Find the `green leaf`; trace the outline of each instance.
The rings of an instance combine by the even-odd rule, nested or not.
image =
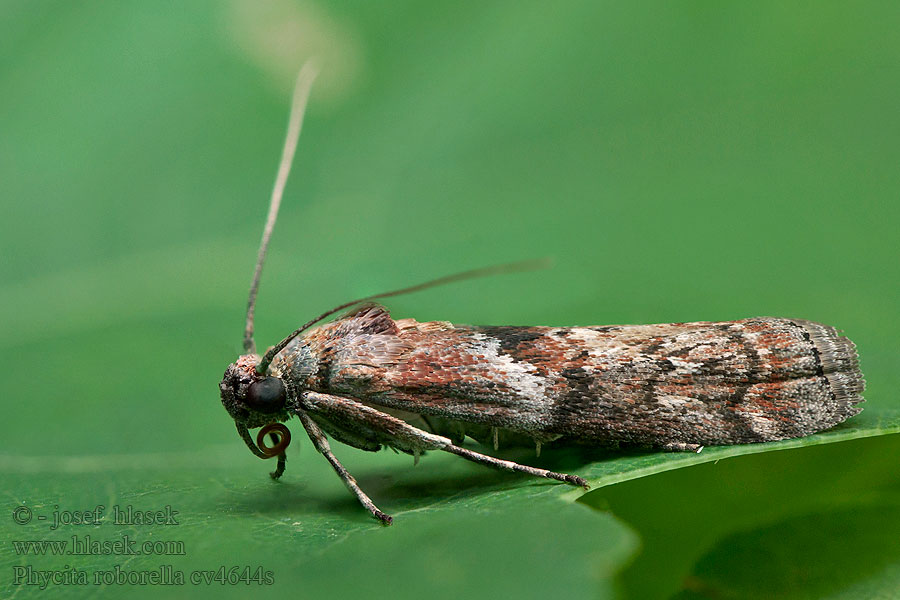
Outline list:
[[[15,567],[51,570],[74,564],[94,578],[116,567],[137,572],[171,565],[189,578],[190,571],[236,566],[272,570],[277,590],[302,590],[310,595],[352,593],[364,581],[373,597],[416,597],[436,586],[450,596],[475,587],[488,595],[565,593],[572,597],[611,596],[612,577],[634,552],[637,542],[631,531],[609,515],[599,515],[584,506],[560,501],[554,484],[527,482],[463,463],[453,457],[428,457],[414,470],[410,460],[385,453],[363,462],[355,452],[338,451],[364,487],[397,519],[392,527],[379,526],[348,493],[326,463],[307,447],[300,456],[292,455],[284,482],[272,482],[265,473],[267,467],[238,446],[195,454],[146,455],[49,459],[3,459],[3,478],[6,489],[15,490],[9,504],[27,506],[50,520],[18,526],[3,523],[6,540],[71,540],[73,535],[112,542],[126,535],[139,542],[167,540],[185,543],[184,556],[19,556],[5,552],[2,569],[7,575]],[[177,525],[128,526],[112,523],[112,506],[144,511],[171,508],[177,512]],[[53,510],[92,510],[102,503],[107,520],[100,526],[70,525],[51,532]],[[187,585],[165,590],[166,594],[241,597],[258,586]],[[56,594],[80,594],[92,587],[56,585]],[[114,585],[101,591],[114,598],[123,587]],[[18,589],[7,579],[3,594],[7,598]],[[125,586],[149,594],[152,586]]]
[[[524,595],[562,593],[575,597],[613,597],[615,575],[633,556],[639,543],[632,530],[610,514],[592,512],[572,499],[567,486],[499,473],[444,455],[430,454],[414,469],[410,458],[383,452],[373,456],[344,448],[337,451],[365,489],[397,520],[390,529],[377,525],[343,487],[326,462],[306,445],[293,447],[284,481],[270,482],[265,465],[253,457],[235,440],[235,445],[194,453],[76,457],[4,457],[1,466],[6,489],[13,490],[14,504],[27,506],[52,520],[53,510],[89,510],[102,503],[107,520],[100,527],[68,525],[51,532],[48,522],[5,527],[8,540],[69,540],[74,535],[112,542],[126,535],[140,543],[161,540],[184,542],[185,556],[142,556],[38,557],[6,555],[5,572],[17,566],[43,570],[61,569],[73,563],[94,578],[118,566],[125,571],[152,571],[168,564],[188,577],[192,571],[234,566],[271,569],[279,589],[304,589],[310,593],[351,592],[360,581],[370,582],[377,598],[398,579],[405,582],[402,595],[416,596],[437,585],[449,595],[475,587],[488,593]],[[701,461],[705,456],[661,453],[619,457],[575,467],[585,456],[578,451],[550,452],[530,462],[589,475],[597,487]],[[171,508],[178,512],[177,526],[120,526],[111,522],[112,506],[144,511]],[[805,446],[896,430],[897,422],[876,427],[853,427],[804,439]],[[707,461],[799,443],[711,449]],[[248,588],[224,586],[214,592],[237,597]],[[63,593],[79,586],[59,586]],[[499,574],[517,572],[513,579]]]
[[[855,502],[828,510],[791,518],[758,529],[736,533],[724,538],[698,561],[686,582],[690,589],[675,597],[684,600],[698,598],[742,598],[763,597],[776,599],[863,598],[891,598],[900,587],[900,537],[885,533],[900,531],[900,497],[891,502]]]
[[[893,534],[897,529],[900,471],[885,468],[885,463],[900,453],[900,436],[893,435],[808,447],[787,452],[769,452],[664,473],[597,490],[582,497],[581,501],[614,515],[633,526],[642,540],[643,550],[618,578],[627,598],[669,598],[680,591],[684,598],[890,598],[896,593],[894,567],[900,560],[900,549]]]

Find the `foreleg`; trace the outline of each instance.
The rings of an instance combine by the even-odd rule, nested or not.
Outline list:
[[[332,452],[329,444],[324,434],[315,422],[304,411],[295,411],[303,426],[317,450],[324,455],[335,471],[351,492],[355,494],[361,504],[376,518],[386,525],[390,525],[393,520],[391,516],[381,511],[359,486],[355,479],[337,459]]]
[[[425,450],[442,450],[485,465],[500,469],[529,474],[534,476],[552,479],[587,488],[587,482],[579,477],[523,465],[510,461],[499,459],[454,445],[450,439],[423,431],[398,418],[351,399],[309,391],[302,394],[301,403],[306,410],[321,413],[336,421],[347,421],[361,425],[378,435],[381,442],[415,454]]]

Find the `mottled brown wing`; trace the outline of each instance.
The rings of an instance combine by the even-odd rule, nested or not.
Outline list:
[[[598,445],[621,443],[663,447],[675,443],[710,445],[767,441],[806,435],[833,426],[858,412],[864,385],[853,344],[828,326],[801,320],[759,318],[736,321],[564,328],[544,327],[470,327],[441,322],[393,321],[382,307],[370,306],[315,331],[304,341],[314,354],[324,355],[327,366],[310,384],[324,392],[353,397],[379,407],[456,422],[508,429],[542,440],[563,438]]]

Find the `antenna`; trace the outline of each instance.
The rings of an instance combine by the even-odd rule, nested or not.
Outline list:
[[[312,84],[319,72],[311,59],[303,65],[296,79],[287,134],[272,194],[267,217],[248,298],[246,321],[243,342],[244,352],[255,354],[256,348],[253,338],[255,305],[262,270],[271,236],[277,217],[284,189],[290,170],[301,129],[304,115]]]
[[[498,265],[471,270],[446,276],[409,287],[368,296],[344,303],[325,312],[301,326],[276,345],[269,349],[257,366],[257,373],[263,374],[277,353],[283,349],[297,336],[308,328],[322,320],[340,311],[358,304],[377,299],[407,294],[454,282],[503,274],[542,269],[547,268],[552,264],[548,258],[543,258]]]

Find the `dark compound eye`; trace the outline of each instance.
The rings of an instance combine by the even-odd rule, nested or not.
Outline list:
[[[286,401],[286,391],[282,380],[276,377],[267,377],[250,385],[248,391],[245,404],[254,410],[261,413],[268,414],[273,414],[283,409]]]

